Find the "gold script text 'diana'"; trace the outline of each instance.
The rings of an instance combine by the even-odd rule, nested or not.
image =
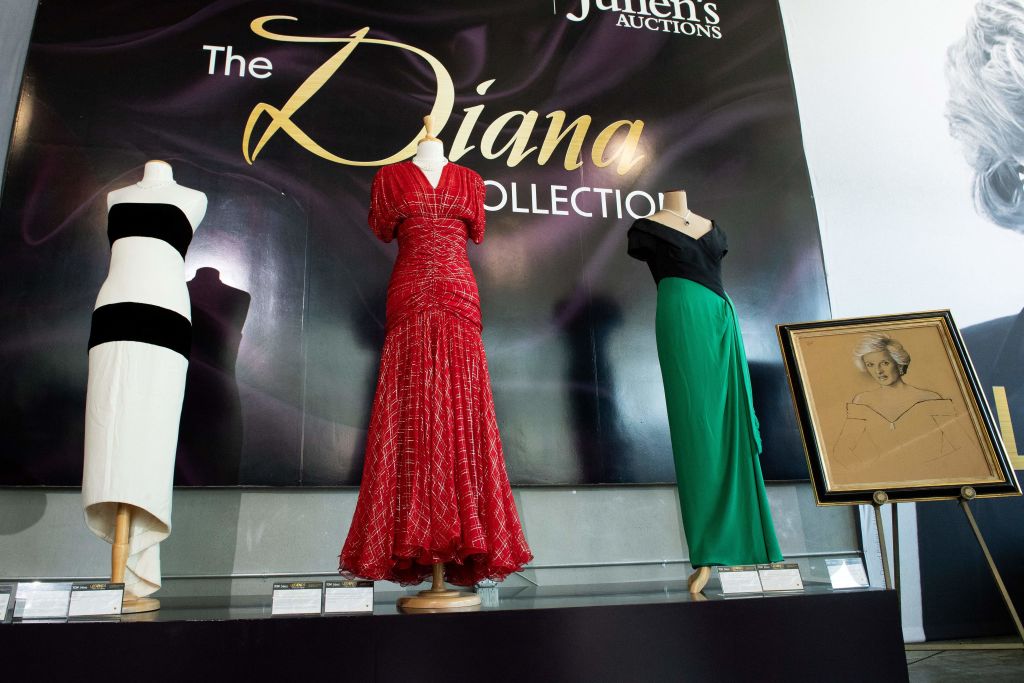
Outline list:
[[[410,45],[383,39],[367,38],[369,27],[362,28],[347,37],[296,36],[277,33],[268,29],[267,24],[274,21],[298,21],[295,17],[280,15],[259,17],[250,24],[255,34],[273,41],[300,43],[340,43],[344,46],[313,72],[280,108],[264,103],[257,104],[250,114],[243,134],[242,149],[244,158],[251,164],[277,132],[282,131],[309,152],[335,163],[353,166],[383,166],[412,157],[425,131],[421,127],[405,146],[391,155],[377,160],[363,161],[347,159],[324,148],[292,120],[296,112],[310,101],[360,45],[377,45],[407,50],[424,59],[434,72],[438,89],[430,114],[433,118],[436,134],[440,133],[451,116],[454,104],[454,86],[450,74],[439,60],[427,52]],[[566,112],[558,110],[546,115],[550,124],[541,146],[530,146],[529,141],[539,116],[538,112],[515,110],[500,115],[486,129],[479,142],[480,153],[484,158],[495,159],[507,155],[506,164],[513,168],[536,152],[538,165],[544,165],[551,159],[560,143],[568,137],[563,163],[565,170],[573,170],[583,165],[583,146],[593,118],[584,114],[565,126]],[[644,157],[639,151],[644,124],[642,120],[618,120],[608,125],[597,135],[592,144],[590,158],[595,165],[603,168],[617,162],[616,171],[621,175],[634,170]],[[465,108],[465,115],[448,155],[455,162],[477,146],[470,144],[470,137],[484,109],[484,104]],[[265,114],[271,121],[253,146],[254,130]],[[499,139],[505,132],[505,127],[518,121],[518,125],[503,144]],[[477,85],[477,93],[483,96],[493,83],[492,79]]]

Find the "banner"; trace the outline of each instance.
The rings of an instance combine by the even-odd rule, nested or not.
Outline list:
[[[70,5],[40,4],[27,63],[0,208],[1,262],[10,284],[3,289],[2,406],[12,427],[4,431],[0,484],[79,484],[90,315],[109,262],[105,195],[139,179],[146,160],[168,160],[180,184],[206,192],[210,206],[185,259],[194,318],[194,342],[182,418],[176,482],[182,485],[357,485],[384,330],[384,299],[397,246],[378,242],[366,226],[369,186],[377,167],[411,157],[428,113],[451,161],[476,169],[487,180],[487,233],[482,245],[468,247],[483,301],[484,338],[510,478],[518,485],[670,482],[675,480],[654,333],[655,285],[645,264],[627,257],[625,234],[633,220],[658,208],[660,192],[685,188],[694,212],[716,219],[731,243],[723,276],[744,330],[765,450],[761,461],[768,479],[803,478],[807,472],[775,339],[774,323],[829,318],[820,244],[778,6],[760,1],[655,0],[405,3],[219,1],[135,2],[107,0]]]

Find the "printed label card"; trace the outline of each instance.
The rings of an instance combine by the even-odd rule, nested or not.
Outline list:
[[[757,565],[744,565],[743,566],[719,567],[718,572],[723,594],[759,593],[763,591]]]
[[[781,591],[799,591],[804,589],[798,563],[774,563],[772,564],[758,565],[758,572],[761,582],[764,592]]]
[[[374,585],[373,581],[345,580],[326,581],[325,588],[324,613],[373,613]]]
[[[68,613],[68,617],[96,616],[116,616],[121,614],[124,591],[124,583],[89,583],[85,584],[72,584]]]
[[[0,624],[5,623],[8,617],[8,613],[12,602],[13,591],[14,585],[0,585]]]
[[[279,615],[320,614],[322,610],[323,590],[324,582],[289,582],[289,583],[273,583],[272,615]]]
[[[67,617],[69,607],[72,583],[51,583],[35,581],[19,583],[15,597],[15,618],[28,619],[63,619]]]

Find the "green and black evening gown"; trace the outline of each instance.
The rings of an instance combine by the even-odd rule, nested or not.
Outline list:
[[[761,442],[752,400],[748,366],[734,308],[721,283],[721,259],[729,250],[724,232],[714,222],[710,231],[698,239],[647,219],[639,219],[629,229],[628,255],[647,262],[657,285],[656,340],[664,386],[684,529],[692,566],[749,564],[782,561],[774,529],[759,461]]]

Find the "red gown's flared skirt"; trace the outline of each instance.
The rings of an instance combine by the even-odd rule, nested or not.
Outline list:
[[[437,307],[409,315],[387,334],[382,355],[379,379],[369,429],[362,484],[351,528],[341,555],[341,570],[348,575],[407,584],[419,583],[431,574],[433,563],[443,562],[448,582],[468,586],[486,578],[500,579],[521,568],[532,557],[523,535],[504,464],[482,341],[478,326]]]

